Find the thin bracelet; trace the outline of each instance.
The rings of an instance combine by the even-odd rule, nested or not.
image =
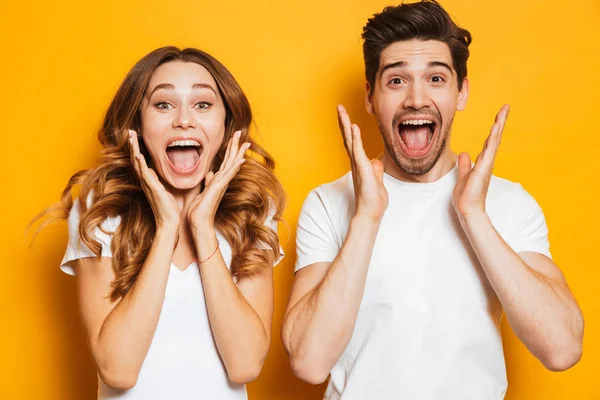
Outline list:
[[[217,239],[217,245],[215,249],[209,257],[202,261],[198,261],[198,265],[202,264],[206,262],[215,255],[219,248],[219,242]]]

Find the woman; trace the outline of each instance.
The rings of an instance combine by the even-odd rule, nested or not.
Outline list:
[[[246,399],[245,383],[257,378],[269,348],[273,307],[272,267],[282,256],[275,227],[284,207],[284,193],[273,172],[273,158],[247,135],[253,119],[248,101],[230,72],[214,58],[200,50],[165,47],[151,52],[134,66],[120,87],[107,112],[99,138],[104,147],[97,168],[76,172],[63,192],[61,202],[42,213],[69,220],[70,240],[61,267],[66,273],[76,274],[79,306],[90,349],[99,373],[99,399]],[[72,186],[81,185],[78,200],[72,201]],[[256,157],[246,156],[249,148]]]

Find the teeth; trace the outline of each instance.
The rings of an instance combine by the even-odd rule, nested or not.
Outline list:
[[[433,124],[433,121],[429,120],[407,120],[400,123],[403,125],[426,125]]]
[[[168,147],[185,146],[190,146],[201,147],[201,145],[195,140],[178,140],[169,144]]]

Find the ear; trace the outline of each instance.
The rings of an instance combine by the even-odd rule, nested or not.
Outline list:
[[[469,85],[468,78],[465,77],[463,81],[462,87],[458,95],[457,110],[460,111],[464,110],[466,106],[467,101],[469,92]]]
[[[373,105],[372,100],[371,88],[369,83],[367,80],[365,90],[366,88],[366,94],[365,101],[366,109],[369,114],[373,115],[375,114]]]

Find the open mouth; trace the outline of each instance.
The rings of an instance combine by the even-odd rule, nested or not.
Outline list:
[[[169,143],[166,149],[167,157],[173,169],[179,173],[192,173],[198,165],[203,149],[202,145],[198,141],[191,139],[185,140],[176,140]]]
[[[399,123],[398,128],[398,132],[400,139],[402,150],[410,157],[421,157],[426,155],[431,149],[435,132],[436,131],[437,123],[429,119],[409,119]]]

